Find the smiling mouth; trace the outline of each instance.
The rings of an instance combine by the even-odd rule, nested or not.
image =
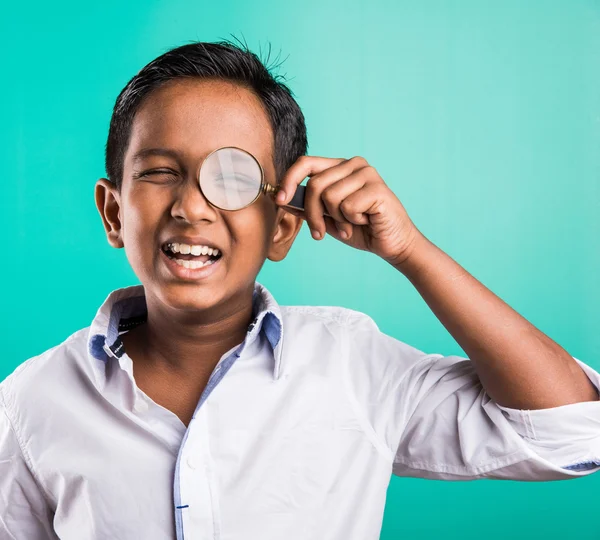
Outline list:
[[[187,268],[196,269],[212,265],[222,257],[222,253],[218,250],[214,250],[205,246],[196,246],[189,253],[186,247],[182,248],[180,244],[174,243],[169,243],[162,246],[161,249],[165,255],[171,259],[180,266]],[[199,254],[193,254],[199,252]]]

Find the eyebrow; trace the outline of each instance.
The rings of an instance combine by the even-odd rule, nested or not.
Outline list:
[[[170,149],[166,148],[148,148],[138,151],[133,157],[133,161],[139,161],[147,157],[155,155],[158,156],[170,157],[176,159],[180,157],[179,153],[175,150]]]
[[[165,148],[161,148],[148,148],[142,149],[135,153],[132,159],[134,163],[142,160],[147,157],[152,156],[158,156],[169,157],[178,160],[182,159],[180,153],[173,149]],[[245,158],[241,156],[234,154],[233,161],[238,162],[244,162]]]

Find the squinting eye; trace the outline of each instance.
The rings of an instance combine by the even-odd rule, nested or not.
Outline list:
[[[218,175],[214,177],[214,181],[218,181],[233,180],[241,185],[249,185],[254,186],[258,183],[255,179],[249,176],[237,173],[233,175],[228,175],[224,177],[223,175]]]
[[[179,177],[172,171],[168,170],[149,170],[151,171],[146,171],[139,173],[134,174],[134,178],[138,179],[146,177],[157,177],[157,180],[160,180],[160,177],[164,177],[167,182],[173,182],[177,181]]]

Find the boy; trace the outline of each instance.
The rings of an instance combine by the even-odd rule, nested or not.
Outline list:
[[[0,387],[0,537],[15,539],[299,539],[361,540],[378,537],[390,474],[445,479],[501,478],[547,480],[582,476],[600,467],[600,375],[532,326],[422,235],[376,170],[360,157],[347,160],[306,156],[306,131],[302,114],[287,88],[272,77],[254,54],[229,44],[192,43],[169,51],[143,68],[126,86],[115,103],[106,150],[107,179],[97,181],[95,195],[109,244],[124,251],[142,284],[110,292],[90,326],[74,333],[66,341],[22,364]],[[367,315],[339,307],[281,306],[255,279],[265,260],[284,259],[305,219],[317,240],[327,233],[351,247],[371,251],[407,277],[470,358],[426,354],[381,332]],[[309,175],[303,212],[289,205],[299,183]]]

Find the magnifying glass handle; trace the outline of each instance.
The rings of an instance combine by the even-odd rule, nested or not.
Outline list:
[[[288,206],[298,210],[304,211],[305,207],[305,200],[306,186],[302,185],[298,185],[294,194],[291,200],[286,206]],[[324,213],[325,216],[332,217],[328,213]]]

